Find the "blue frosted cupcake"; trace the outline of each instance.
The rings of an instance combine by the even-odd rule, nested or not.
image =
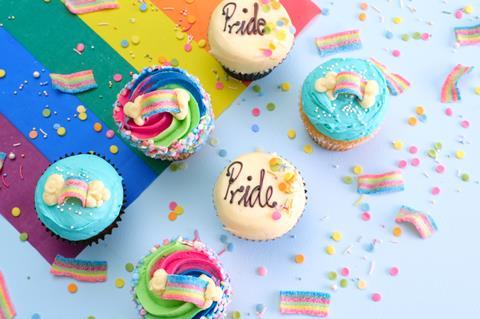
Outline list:
[[[300,111],[302,119],[308,132],[318,145],[330,150],[344,151],[352,148],[371,139],[378,131],[384,119],[388,104],[388,90],[384,76],[377,67],[367,60],[351,58],[336,58],[328,61],[318,67],[309,74],[303,84],[301,94],[301,104]]]
[[[96,242],[111,232],[120,220],[120,216],[123,212],[125,200],[125,194],[122,178],[111,164],[97,155],[81,154],[66,157],[57,161],[50,165],[40,178],[37,184],[35,192],[35,206],[38,217],[45,227],[53,234],[69,242],[86,243]]]

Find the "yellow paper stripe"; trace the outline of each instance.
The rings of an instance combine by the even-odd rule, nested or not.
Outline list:
[[[159,58],[164,57],[169,61],[175,58],[180,62],[179,66],[200,79],[202,85],[211,96],[214,112],[217,117],[241,94],[246,87],[243,83],[232,79],[226,81],[226,75],[220,64],[204,49],[198,47],[194,40],[192,44],[192,51],[186,52],[183,47],[187,42],[187,34],[183,40],[176,39],[177,33],[174,22],[165,14],[149,1],[145,1],[148,5],[148,9],[144,12],[140,11],[138,2],[127,0],[119,0],[119,9],[101,11],[78,16],[125,59],[138,70],[160,63]],[[216,89],[217,77],[224,85],[222,90]],[[122,40],[128,40],[129,46],[125,49],[121,45]],[[137,37],[141,41],[136,45],[132,43],[132,37]],[[218,76],[213,73],[217,72]]]

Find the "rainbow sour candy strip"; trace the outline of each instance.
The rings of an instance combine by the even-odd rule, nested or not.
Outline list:
[[[410,87],[410,82],[400,75],[395,73],[390,72],[386,66],[374,58],[370,58],[370,62],[371,62],[381,71],[384,76],[387,83],[387,86],[391,95],[396,96],[401,94]]]
[[[73,278],[80,281],[87,282],[103,282],[107,280],[107,261],[90,261],[82,260],[71,258],[67,258],[57,255],[51,267],[50,271],[53,275]]]
[[[350,30],[347,31],[336,33],[321,37],[316,38],[316,44],[318,49],[321,56],[326,56],[341,52],[351,51],[361,49],[362,45],[360,37],[360,30]]]
[[[441,103],[449,103],[456,102],[461,100],[461,96],[458,87],[458,82],[462,76],[472,71],[474,67],[470,67],[461,65],[462,64],[457,64],[453,70],[449,74],[445,80],[441,92]]]
[[[0,319],[11,319],[15,317],[16,313],[16,312],[12,303],[9,295],[7,289],[5,281],[1,272],[0,273]]]
[[[280,291],[280,312],[283,314],[301,314],[322,317],[327,317],[329,312],[330,298],[330,294],[326,293],[318,292],[296,291]]]
[[[58,90],[67,93],[78,93],[86,91],[97,87],[92,70],[86,70],[80,72],[69,74],[57,74],[51,73],[50,75],[52,82],[53,87]]]
[[[187,302],[195,304],[197,307],[201,307],[204,305],[205,301],[204,293],[208,283],[207,281],[200,278],[190,276],[178,275],[168,275],[168,279],[166,284],[165,291],[162,296],[163,299],[170,300],[175,300]]]
[[[467,45],[471,45],[480,44],[480,24],[478,25],[467,27],[457,27],[454,29],[457,43],[462,46]]]
[[[370,194],[387,193],[400,191],[404,191],[404,182],[403,177],[401,171],[394,171],[381,174],[375,174],[363,175],[358,177],[358,186],[357,191],[361,194]]]
[[[406,206],[402,206],[396,216],[395,221],[398,223],[406,223],[404,222],[411,223],[415,227],[420,236],[424,239],[428,238],[435,233],[438,229],[435,222],[431,216],[427,214],[415,210]]]
[[[335,87],[333,91],[334,96],[338,97],[338,94],[350,94],[355,95],[360,101],[363,97],[363,88],[364,84],[361,76],[354,72],[339,72],[336,77],[337,82]]]
[[[1,173],[4,163],[5,159],[7,154],[3,152],[0,152],[0,171]]]
[[[65,5],[71,13],[76,14],[82,14],[101,10],[118,8],[118,4],[117,0],[64,0]]]
[[[177,93],[173,90],[158,90],[144,94],[140,103],[142,110],[142,117],[147,118],[153,115],[165,112],[175,113],[179,113],[180,111],[177,98]]]

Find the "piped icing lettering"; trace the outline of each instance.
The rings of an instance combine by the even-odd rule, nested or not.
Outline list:
[[[222,9],[222,14],[225,18],[223,32],[228,32],[229,34],[252,35],[259,35],[263,36],[265,32],[266,20],[263,18],[258,18],[259,4],[254,2],[253,7],[253,14],[249,20],[245,19],[241,20],[233,20],[238,7],[236,2],[227,2]],[[249,13],[249,8],[243,8],[241,12],[245,15]]]

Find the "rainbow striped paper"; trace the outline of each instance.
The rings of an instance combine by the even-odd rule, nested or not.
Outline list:
[[[401,171],[394,171],[381,174],[373,174],[363,175],[358,177],[358,185],[357,192],[361,194],[371,194],[388,193],[402,191],[404,190],[404,180]]]
[[[168,275],[168,279],[166,285],[165,290],[162,296],[162,299],[171,300],[175,300],[187,302],[195,304],[197,307],[202,308],[205,303],[205,290],[208,284],[207,281],[197,277],[181,275]]]
[[[3,152],[0,152],[0,172],[1,172],[4,164],[5,158],[6,160],[6,156],[7,154]]]
[[[321,37],[316,38],[316,44],[318,49],[321,56],[326,56],[342,52],[357,50],[362,48],[362,45],[360,37],[360,30],[350,30],[347,31],[336,33]]]
[[[396,96],[401,94],[410,87],[410,82],[400,75],[395,73],[390,72],[386,66],[374,58],[370,58],[370,62],[371,62],[381,71],[385,78],[387,83],[387,86],[391,95]]]
[[[71,13],[76,14],[82,14],[101,10],[118,8],[118,4],[117,0],[64,0],[65,5]]]
[[[414,226],[421,237],[425,239],[433,235],[438,229],[436,224],[432,217],[429,215],[406,206],[402,206],[396,216],[395,221],[398,223],[410,223]]]
[[[58,90],[67,93],[78,93],[90,90],[97,87],[92,70],[86,70],[80,72],[69,74],[59,74],[51,73],[50,76],[52,83],[53,87]]]
[[[464,66],[458,63],[453,70],[449,74],[445,80],[441,92],[441,103],[448,103],[457,102],[461,100],[461,96],[460,92],[458,88],[458,82],[462,76],[472,71],[474,67]]]
[[[319,292],[297,291],[280,291],[280,312],[283,314],[299,314],[315,316],[322,317],[327,317],[329,313],[330,298],[330,294],[326,293]]]
[[[0,319],[11,319],[15,317],[16,316],[16,312],[14,307],[9,296],[4,278],[1,272],[0,273]]]
[[[457,27],[454,29],[457,43],[462,46],[480,44],[480,24],[477,25],[468,27]]]
[[[68,258],[57,255],[51,267],[50,271],[53,275],[58,276],[69,277],[75,279],[79,281],[88,282],[103,282],[107,280],[107,261],[93,261],[81,260],[72,258]]]

